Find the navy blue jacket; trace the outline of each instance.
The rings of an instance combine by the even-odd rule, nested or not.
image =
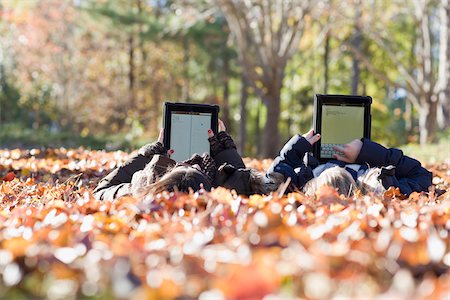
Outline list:
[[[363,166],[374,167],[381,167],[394,166],[395,168],[382,178],[383,185],[386,189],[391,186],[398,187],[402,193],[408,195],[413,192],[428,191],[428,187],[432,186],[432,174],[421,166],[420,162],[403,154],[401,150],[394,148],[386,148],[381,145],[370,140],[364,138],[360,140],[364,143],[355,163]],[[292,186],[296,188],[300,189],[310,180],[314,177],[312,170],[319,165],[319,161],[309,154],[312,150],[312,146],[303,136],[295,135],[286,143],[272,164],[267,173],[269,175],[273,172],[277,172],[283,174],[286,178],[290,177]],[[341,166],[345,166],[345,163],[338,161],[332,161]]]

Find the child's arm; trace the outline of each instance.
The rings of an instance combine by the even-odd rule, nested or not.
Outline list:
[[[356,163],[361,164],[367,164],[371,167],[385,167],[390,165],[395,166],[395,177],[386,185],[391,185],[400,188],[401,192],[408,195],[414,191],[427,191],[432,184],[432,173],[422,167],[419,161],[403,154],[403,153],[400,149],[392,148],[386,148],[383,146],[368,139],[362,139],[363,144],[360,153],[356,159]]]
[[[213,133],[210,129],[208,132],[209,140],[210,144],[211,156],[214,160],[217,167],[227,164],[232,166],[237,169],[241,168],[245,168],[245,165],[240,154],[238,152],[235,144],[233,140],[230,135],[226,131],[225,126],[221,120],[219,120],[219,133],[215,135]]]
[[[300,167],[303,163],[303,159],[306,153],[312,151],[312,145],[320,139],[320,134],[314,134],[313,130],[311,130],[302,136],[298,135],[293,136],[284,146],[281,150],[279,154],[280,162],[286,163],[294,168]]]
[[[166,154],[167,152],[161,142],[157,142],[142,147],[137,154],[133,156],[121,166],[115,169],[100,181],[94,192],[95,197],[100,200],[112,200],[121,196],[131,193],[130,186],[133,174],[138,171],[143,169],[151,160],[154,154]]]
[[[275,158],[272,164],[269,168],[266,175],[270,177],[272,173],[276,172],[282,174],[286,178],[290,177],[292,184],[298,188],[300,188],[313,177],[311,169],[304,164],[303,159],[306,153],[312,151],[312,145],[320,139],[320,134],[315,134],[311,129],[308,133],[302,136],[298,135],[293,136],[284,146],[280,151],[279,156]]]
[[[215,162],[218,167],[224,164],[229,164],[236,168],[245,168],[245,165],[240,154],[237,151],[236,146],[232,138],[225,132],[221,131],[216,135],[209,138],[211,149],[211,155]]]

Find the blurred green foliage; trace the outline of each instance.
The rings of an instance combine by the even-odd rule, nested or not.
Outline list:
[[[256,156],[261,153],[261,140],[266,138],[262,130],[266,121],[266,108],[251,87],[247,87],[248,97],[245,111],[241,111],[242,66],[227,23],[221,11],[211,1],[195,1],[188,3],[134,0],[74,1],[43,0],[39,1],[11,1],[0,4],[0,73],[0,147],[73,146],[83,145],[95,148],[135,148],[156,138],[161,122],[163,101],[181,101],[215,103],[221,105],[222,114],[232,135],[240,143],[239,126],[241,118],[246,114],[246,139],[243,143],[244,156]],[[338,4],[331,1],[319,1],[316,9],[306,21],[304,34],[298,50],[287,65],[281,93],[281,117],[279,126],[282,143],[294,134],[307,132],[312,126],[312,104],[315,93],[351,94],[352,68],[355,58],[347,45],[352,42],[355,26],[353,22],[353,2],[347,1]],[[390,146],[397,146],[418,141],[417,108],[407,106],[408,98],[395,87],[382,80],[364,65],[360,64],[358,93],[373,96],[373,139]],[[402,12],[400,4],[378,3],[388,15],[397,17],[389,20],[378,10],[371,16],[369,9],[364,10],[361,17],[365,25],[383,26],[395,44],[404,64],[414,61],[415,25],[411,16]],[[398,71],[386,51],[382,51],[369,34],[363,34],[360,47],[373,64],[385,70],[391,80],[400,84],[405,80]],[[335,10],[348,9],[348,15],[332,16],[333,12],[323,9],[331,4]],[[325,47],[324,34],[326,27],[334,24],[328,32],[328,51]],[[445,144],[449,137],[441,134]],[[440,33],[434,30],[433,37]]]
[[[439,143],[422,146],[417,144],[410,144],[404,145],[400,147],[406,155],[413,157],[417,159],[423,163],[430,164],[434,164],[442,162],[450,163],[450,136],[447,131],[447,136],[440,139]]]

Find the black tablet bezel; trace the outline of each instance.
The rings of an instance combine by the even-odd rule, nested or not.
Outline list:
[[[186,103],[164,102],[164,116],[163,120],[164,136],[163,143],[166,149],[170,149],[170,144],[171,122],[171,115],[173,111],[207,113],[211,113],[211,128],[215,134],[218,132],[218,116],[220,109],[219,105],[211,104],[206,104]]]
[[[332,105],[355,106],[364,106],[364,128],[363,137],[370,139],[371,135],[371,108],[372,98],[369,96],[343,95],[338,95],[316,94],[314,98],[314,113],[313,117],[314,131],[316,133],[321,133],[322,109],[322,105]],[[332,158],[324,158],[320,157],[320,153],[321,139],[313,145],[313,155],[321,162],[326,162],[334,159]]]

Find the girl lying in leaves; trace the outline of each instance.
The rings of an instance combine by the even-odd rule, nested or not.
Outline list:
[[[316,158],[309,154],[312,150],[312,145],[321,138],[311,130],[303,136],[297,135],[291,138],[281,150],[279,155],[274,161],[267,173],[268,178],[291,178],[289,190],[303,189],[305,194],[312,195],[321,185],[329,185],[337,189],[339,193],[347,196],[352,195],[357,188],[364,193],[371,192],[381,194],[391,186],[399,188],[401,193],[408,195],[413,192],[427,191],[432,183],[432,174],[421,166],[420,162],[403,154],[401,150],[393,148],[388,149],[377,143],[365,138],[353,141],[340,147],[333,148],[342,154],[334,155],[335,160],[320,165]]]
[[[221,186],[235,190],[239,194],[249,195],[255,193],[266,194],[273,185],[267,184],[264,175],[254,170],[246,168],[241,157],[238,153],[234,141],[225,131],[226,129],[222,121],[219,121],[219,132],[216,136],[208,129],[211,156],[205,153],[201,156],[196,154],[189,159],[178,163],[169,158],[168,151],[162,143],[163,139],[163,131],[162,129],[157,142],[143,146],[136,155],[132,157],[123,165],[117,168],[100,181],[94,192],[96,198],[102,200],[112,200],[121,196],[131,194],[138,197],[151,193],[159,193],[163,191],[176,191],[183,192],[196,191],[202,188],[209,191],[214,187]]]

